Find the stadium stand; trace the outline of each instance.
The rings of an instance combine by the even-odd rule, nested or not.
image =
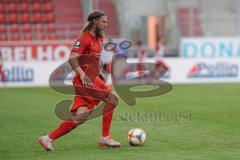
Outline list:
[[[64,0],[1,0],[0,3],[0,41],[15,40],[41,40],[68,39],[75,39],[79,36],[80,30],[83,27],[84,19],[83,2],[80,0],[71,0],[71,2]],[[112,17],[110,22],[109,20],[109,26],[106,32],[110,37],[113,36],[119,35],[118,20],[113,0],[99,0],[97,9],[102,10]]]
[[[239,23],[238,18],[239,16],[237,12],[239,12],[239,1],[231,0],[220,0],[222,1],[217,0],[213,0],[209,1],[205,0],[202,0],[202,3],[200,4],[201,14],[202,27],[204,34],[204,36],[236,36],[236,34],[238,34]]]
[[[55,22],[54,9],[54,0],[30,0],[32,1],[26,0],[13,0],[3,1],[0,2],[0,32],[3,33],[0,38],[0,41],[12,40],[16,41],[21,40],[42,40],[50,38],[53,39],[58,37],[53,33],[57,30],[54,29]]]
[[[179,8],[178,7],[177,12],[178,17],[177,17],[179,24],[181,35],[182,36],[186,37],[193,36],[195,37],[200,36],[202,35],[201,24],[199,14],[199,12],[197,8]]]
[[[119,35],[119,27],[118,18],[115,5],[114,1],[110,0],[99,0],[97,5],[100,11],[101,10],[105,12],[105,13],[111,17],[111,20],[108,21],[108,26],[112,26],[111,27],[107,27],[106,32],[108,35],[115,36]]]

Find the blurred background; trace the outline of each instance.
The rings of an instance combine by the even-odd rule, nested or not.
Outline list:
[[[106,31],[106,40],[105,44],[110,41],[117,42],[127,40],[132,42],[132,46],[128,50],[129,63],[145,62],[158,63],[168,68],[168,72],[165,78],[174,83],[197,82],[239,82],[239,75],[240,39],[238,38],[240,34],[240,1],[236,0],[128,0],[0,0],[0,60],[1,86],[14,85],[48,85],[48,79],[52,71],[62,62],[68,59],[72,45],[80,35],[81,28],[86,24],[86,18],[89,12],[93,10],[100,10],[106,13],[108,17],[108,27]],[[111,73],[111,57],[115,54],[113,50],[108,52],[104,50],[102,58],[105,64],[104,68],[107,73]],[[144,66],[138,66],[136,70],[145,70]]]
[[[106,160],[108,156],[113,160],[137,159],[190,160],[239,160],[240,154],[240,115],[239,101],[240,82],[240,0],[0,0],[0,124],[1,128],[0,137],[0,160],[40,160],[47,159],[56,160],[63,159]],[[65,88],[72,87],[73,74],[69,74],[65,79],[65,84],[71,84],[70,87],[63,86],[60,93],[49,84],[51,74],[57,81],[67,75],[70,67],[66,67],[56,70],[61,64],[67,62],[73,46],[80,34],[81,30],[86,24],[86,16],[93,10],[100,10],[106,13],[108,18],[108,26],[105,33],[105,40],[101,58],[104,64],[104,72],[107,76],[107,80],[119,95],[119,106],[115,109],[111,134],[124,145],[116,151],[99,149],[96,145],[102,122],[100,118],[94,119],[81,126],[70,134],[56,142],[56,152],[48,154],[42,151],[37,142],[39,136],[45,135],[59,124],[59,114],[67,111],[73,96]],[[147,134],[147,140],[143,147],[132,148],[127,141],[127,134],[131,128],[142,128]],[[124,80],[128,86],[116,85],[113,80]],[[60,110],[57,106],[63,102],[69,105]],[[133,103],[136,99],[136,107],[130,107]],[[171,85],[162,85],[164,81]]]

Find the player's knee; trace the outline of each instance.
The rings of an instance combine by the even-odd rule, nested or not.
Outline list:
[[[82,123],[86,122],[89,116],[90,115],[86,114],[83,113],[81,114],[76,115],[72,118],[74,122],[78,125],[82,124]]]
[[[79,125],[80,124],[85,122],[88,118],[90,114],[88,109],[85,107],[80,107],[77,111],[75,115],[71,117],[73,118],[72,119],[76,122],[75,123]]]
[[[108,103],[111,103],[117,106],[119,102],[118,103],[118,99],[117,95],[111,92],[111,93],[108,94]]]

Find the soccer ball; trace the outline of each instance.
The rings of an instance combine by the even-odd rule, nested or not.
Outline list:
[[[138,128],[133,128],[135,129],[131,129],[128,133],[128,143],[132,146],[139,146],[144,144],[146,139],[146,134],[142,129]]]

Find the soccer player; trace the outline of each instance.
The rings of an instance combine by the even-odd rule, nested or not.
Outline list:
[[[161,36],[157,37],[157,44],[155,50],[155,60],[157,61],[162,59],[166,53],[166,49],[165,45],[166,41],[165,43],[165,37]]]
[[[142,41],[138,41],[137,44],[138,53],[137,51],[138,59],[138,60],[141,64],[143,62],[146,57],[147,59],[147,55],[146,48],[144,46]]]
[[[155,57],[154,55],[155,61],[155,65],[153,73],[153,78],[158,79],[165,74],[168,69],[167,65],[165,63],[162,59],[166,53],[165,42],[165,37],[161,36],[157,37],[157,43],[155,51]]]
[[[144,59],[147,58],[147,54],[146,49],[143,44],[142,41],[138,41],[137,44],[137,51],[138,61],[139,63],[137,65],[137,69],[140,75],[143,71],[144,73],[145,68],[143,64],[140,63],[143,63]]]
[[[114,109],[118,103],[118,99],[116,95],[105,82],[104,76],[98,67],[100,55],[102,51],[102,47],[101,45],[103,42],[104,30],[107,26],[107,16],[102,12],[98,11],[94,11],[89,14],[87,19],[88,23],[86,27],[83,30],[83,32],[73,46],[69,60],[69,63],[75,72],[75,76],[73,80],[73,84],[75,88],[76,96],[75,94],[73,105],[71,109],[72,114],[71,118],[62,122],[58,128],[51,132],[47,135],[39,138],[39,142],[46,151],[50,151],[54,150],[53,146],[53,142],[60,137],[68,133],[79,125],[85,122],[91,114],[94,108],[94,106],[98,105],[101,100],[105,102],[105,105],[103,109],[102,128],[102,135],[100,136],[98,144],[102,147],[120,147],[120,143],[112,139],[112,138],[109,134],[112,117]],[[79,91],[77,86],[81,86],[86,89],[86,88],[90,88],[97,91],[103,91],[105,94],[99,99],[95,99],[90,92],[88,96],[82,96],[76,93]],[[88,55],[91,57],[95,57],[96,61],[92,62],[89,64],[83,67],[79,65],[81,59],[81,55]]]

